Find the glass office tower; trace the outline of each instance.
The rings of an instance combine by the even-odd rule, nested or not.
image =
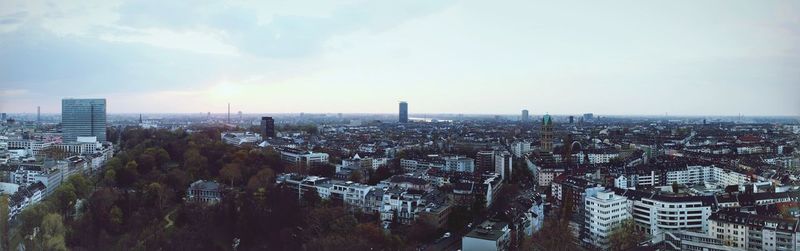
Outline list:
[[[63,142],[76,142],[78,137],[97,137],[98,141],[102,142],[106,141],[106,99],[62,99],[62,120]]]

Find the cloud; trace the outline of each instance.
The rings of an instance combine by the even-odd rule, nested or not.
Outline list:
[[[21,96],[27,94],[29,91],[26,89],[0,89],[0,97],[10,97]]]
[[[318,54],[327,40],[335,36],[362,30],[380,32],[411,19],[439,11],[448,5],[449,1],[420,1],[403,2],[383,1],[368,1],[341,6],[325,16],[310,16],[293,14],[259,13],[257,6],[239,6],[216,2],[207,4],[197,4],[193,2],[171,1],[167,3],[152,1],[136,1],[123,4],[119,9],[120,16],[118,25],[140,28],[150,28],[171,29],[175,31],[183,31],[215,29],[224,35],[224,40],[241,50],[260,57],[288,58],[312,56]],[[260,20],[267,20],[263,24]]]

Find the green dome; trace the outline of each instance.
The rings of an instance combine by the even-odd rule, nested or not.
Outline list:
[[[542,121],[543,125],[548,125],[552,124],[552,120],[550,115],[548,114],[547,114],[543,116],[543,120]]]

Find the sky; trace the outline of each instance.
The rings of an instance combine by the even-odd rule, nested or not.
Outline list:
[[[397,113],[397,101],[408,101],[410,113],[515,114],[526,108],[533,114],[578,114],[588,112],[609,115],[800,115],[800,1],[689,1],[480,1],[430,0],[252,1],[16,1],[0,0],[0,112],[35,112],[38,105],[44,113],[59,113],[61,98],[107,97],[109,113],[198,113],[226,111],[228,101],[232,110],[247,113]]]

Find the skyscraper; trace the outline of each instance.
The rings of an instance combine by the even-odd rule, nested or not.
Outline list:
[[[527,110],[522,110],[522,114],[521,121],[524,122],[528,122],[529,120],[529,111]]]
[[[574,122],[574,116],[569,116],[569,124],[573,124]]]
[[[41,122],[40,117],[40,106],[37,106],[37,122],[36,120],[37,124],[36,122],[37,127],[39,126]]]
[[[407,123],[408,121],[408,106],[407,102],[403,101],[402,100],[399,104],[399,122],[402,123]]]
[[[62,99],[62,120],[63,142],[76,142],[78,137],[96,137],[99,142],[106,141],[106,99]]]
[[[260,125],[262,137],[266,139],[267,138],[272,138],[276,137],[276,134],[274,128],[274,119],[271,117],[262,117],[261,122],[261,127]]]
[[[540,143],[540,152],[553,152],[553,123],[550,115],[544,115],[542,121],[542,125]]]

